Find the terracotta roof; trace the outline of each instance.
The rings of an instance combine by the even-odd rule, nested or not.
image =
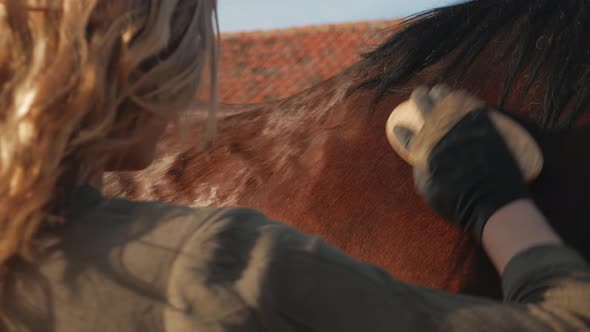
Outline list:
[[[360,54],[369,50],[381,43],[391,32],[398,22],[396,20],[313,26],[281,30],[221,34],[221,56],[219,73],[220,99],[221,103],[259,103],[291,96],[337,74],[360,59]]]

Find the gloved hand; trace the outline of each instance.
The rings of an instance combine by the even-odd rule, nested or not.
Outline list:
[[[414,167],[414,177],[417,188],[432,208],[442,216],[456,223],[465,230],[473,233],[480,240],[484,225],[492,214],[505,205],[518,199],[530,197],[527,186],[516,161],[489,116],[483,102],[461,91],[452,92],[444,86],[437,86],[430,90],[422,87],[415,90],[411,98],[421,111],[425,121],[423,129],[416,134],[403,127],[394,128],[395,135],[411,153],[422,157]]]

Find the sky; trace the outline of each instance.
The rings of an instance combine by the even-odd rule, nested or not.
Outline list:
[[[455,2],[451,0],[218,0],[220,31],[229,32],[272,29],[293,27],[305,25],[361,21],[368,20],[391,19],[405,16],[431,8]]]

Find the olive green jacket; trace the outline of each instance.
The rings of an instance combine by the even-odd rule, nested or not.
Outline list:
[[[503,277],[506,303],[450,294],[399,282],[378,267],[356,261],[324,243],[320,238],[303,234],[283,224],[271,221],[256,211],[244,209],[196,209],[153,202],[136,202],[104,199],[95,189],[84,187],[77,192],[70,206],[68,221],[65,226],[44,236],[46,257],[41,259],[23,280],[34,280],[16,290],[15,308],[33,307],[36,314],[27,316],[16,309],[33,331],[79,332],[84,331],[134,332],[165,331],[183,332],[260,331],[356,332],[369,331],[587,331],[590,323],[590,268],[574,250],[559,246],[536,247],[515,257],[509,264]]]

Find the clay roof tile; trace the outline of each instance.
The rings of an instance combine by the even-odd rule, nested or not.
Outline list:
[[[219,76],[220,102],[230,104],[259,103],[291,96],[335,75],[359,60],[361,55],[380,43],[391,34],[398,21],[390,20],[355,23],[326,25],[277,30],[221,34],[221,54]]]

